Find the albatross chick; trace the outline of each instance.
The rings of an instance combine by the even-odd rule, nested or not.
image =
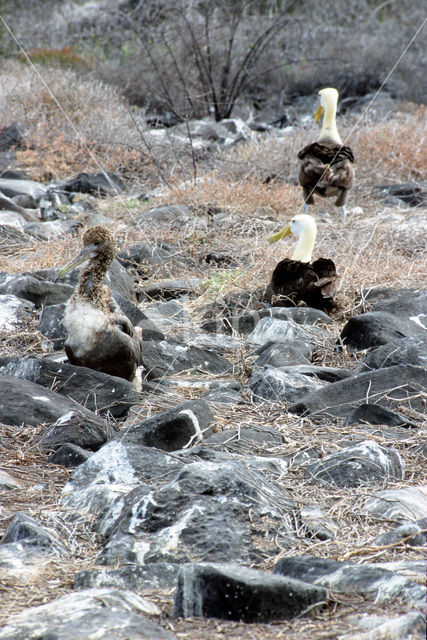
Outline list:
[[[134,378],[137,368],[141,363],[141,343],[130,320],[124,315],[112,297],[110,289],[104,283],[105,276],[114,258],[115,253],[112,235],[104,227],[96,226],[87,230],[83,237],[83,248],[74,260],[58,271],[57,277],[60,278],[77,266],[88,260],[88,264],[83,269],[76,289],[66,305],[64,317],[64,324],[68,333],[65,345],[65,352],[71,364],[88,367],[95,370],[130,380]]]

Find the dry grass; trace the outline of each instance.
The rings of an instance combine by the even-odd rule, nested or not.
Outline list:
[[[187,180],[192,175],[191,154],[180,165],[172,155],[163,167],[174,186],[147,202],[121,197],[97,201],[97,209],[111,220],[111,228],[120,246],[141,242],[173,242],[178,252],[195,259],[192,272],[172,271],[171,275],[198,275],[204,279],[201,289],[185,306],[197,325],[201,306],[230,292],[251,292],[265,285],[277,261],[292,252],[293,239],[269,247],[267,238],[301,208],[301,191],[293,182],[297,174],[296,152],[316,134],[314,127],[302,130],[259,136],[198,164],[199,181]],[[331,202],[318,201],[312,209],[320,227],[315,253],[335,259],[341,278],[338,300],[342,308],[330,329],[331,339],[316,356],[316,363],[352,369],[361,357],[331,348],[346,319],[369,308],[363,296],[370,287],[412,287],[425,285],[426,254],[417,212],[387,208],[371,195],[374,184],[426,179],[423,110],[407,108],[393,119],[358,126],[350,138],[357,157],[357,184],[349,198],[349,209],[360,206],[343,225]],[[19,429],[2,426],[0,430],[0,466],[23,484],[0,495],[0,534],[20,509],[62,533],[71,551],[69,558],[48,558],[35,576],[2,584],[0,591],[3,618],[35,604],[46,603],[71,590],[75,571],[92,566],[100,546],[89,521],[67,522],[58,507],[60,492],[70,475],[66,469],[47,465],[37,445],[43,426],[36,429],[26,426]],[[398,546],[374,549],[373,540],[391,526],[362,513],[362,505],[373,489],[334,489],[309,482],[303,465],[290,470],[277,481],[284,492],[290,491],[298,507],[316,503],[339,524],[335,540],[321,541],[308,537],[302,524],[295,520],[295,543],[285,548],[277,548],[275,531],[265,522],[264,537],[256,541],[261,551],[256,566],[270,571],[279,557],[287,555],[315,555],[357,562],[374,562],[422,558],[422,551]],[[341,420],[320,421],[297,418],[286,413],[286,406],[268,403],[254,404],[247,393],[243,404],[214,406],[217,430],[261,425],[278,428],[284,436],[284,446],[256,445],[232,441],[226,446],[230,452],[291,458],[313,446],[323,455],[336,451],[339,443],[359,436],[397,449],[406,463],[406,480],[395,484],[400,487],[426,483],[425,461],[420,452],[421,430],[408,430],[404,439],[397,441],[384,428],[344,427]],[[76,171],[98,169],[62,118],[52,100],[29,75],[23,82],[23,70],[15,63],[3,72],[2,94],[17,119],[24,120],[32,147],[18,156],[33,177],[66,177]],[[68,70],[61,79],[55,72],[49,79],[67,110],[103,169],[119,170],[144,184],[159,183],[158,168],[149,152],[135,156],[132,149],[102,142],[113,132],[125,141],[136,135],[115,93],[99,85],[80,81]],[[296,621],[265,625],[251,625],[213,620],[171,620],[171,593],[154,595],[165,614],[160,623],[181,638],[254,638],[268,640],[276,638],[324,640],[338,637],[347,627],[349,613],[385,613],[380,607],[357,596],[340,596],[323,611]],[[1,245],[0,269],[12,273],[55,267],[68,261],[77,251],[81,236],[58,238],[54,242],[30,241],[25,248]],[[178,229],[140,230],[133,223],[138,214],[160,204],[186,204],[194,214],[192,222]],[[3,355],[43,355],[48,349],[37,329],[37,310],[22,331],[2,334]],[[175,386],[168,396],[149,397],[138,411],[138,421],[177,404],[184,399],[199,397],[205,388]],[[254,364],[248,350],[226,354],[234,364],[234,377],[245,385]],[[237,262],[235,270],[215,269],[198,260],[209,251],[231,254]],[[396,603],[387,608],[387,614],[406,613],[407,605]],[[346,136],[355,122],[342,122],[341,131]],[[215,222],[215,214],[220,211],[227,214],[221,223]],[[264,179],[274,173],[279,178],[265,185]],[[158,277],[153,269],[151,282]]]
[[[298,171],[297,152],[310,140],[316,140],[319,128],[310,126],[285,132],[274,130],[269,134],[252,134],[251,142],[218,152],[216,156],[194,153],[190,139],[184,144],[169,137],[161,138],[147,128],[140,114],[129,110],[112,88],[92,80],[82,79],[72,70],[63,69],[59,75],[55,69],[36,65],[36,71],[15,61],[7,61],[1,73],[1,98],[17,119],[24,124],[27,134],[27,150],[18,152],[20,164],[36,179],[63,179],[78,171],[114,170],[129,182],[154,187],[160,176],[172,187],[174,195],[182,180],[191,181],[194,177],[194,160],[197,175],[209,181],[209,168],[215,167],[215,178],[234,184],[252,180],[261,182],[268,176],[275,175],[288,182],[296,179]],[[340,119],[339,126],[343,139],[355,149],[357,180],[365,188],[376,184],[425,179],[427,170],[427,158],[424,144],[426,129],[425,107],[402,102],[389,118],[371,122],[368,114],[359,122],[352,116]],[[231,188],[225,185],[222,196]],[[206,185],[206,198],[211,189]]]

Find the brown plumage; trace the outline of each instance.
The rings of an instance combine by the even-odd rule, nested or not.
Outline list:
[[[337,286],[337,276],[335,264],[331,259],[319,258],[311,264],[301,262],[290,259],[284,259],[277,264],[272,274],[267,295],[274,306],[296,306],[302,303],[306,305],[329,313],[335,310],[337,306],[333,299]]]
[[[354,159],[353,153],[350,147],[329,143],[315,142],[304,147],[298,154],[298,158],[302,161],[300,166],[299,177],[300,184],[303,188],[304,204],[314,204],[313,193],[322,197],[336,197],[335,206],[344,206],[347,194],[353,183],[354,173],[353,167]]]
[[[332,88],[327,88],[319,91],[321,103],[314,116],[316,123],[323,114],[323,122],[319,140],[306,146],[297,154],[301,162],[299,173],[299,182],[303,189],[304,205],[303,211],[305,212],[307,206],[314,203],[313,195],[318,195],[325,198],[335,197],[335,206],[341,207],[344,220],[346,216],[345,205],[347,194],[353,183],[354,175],[354,156],[350,147],[343,145],[337,129],[335,119],[338,97],[338,92]]]
[[[274,269],[266,291],[266,299],[276,306],[294,306],[302,303],[308,306],[322,310],[329,313],[335,310],[337,306],[333,299],[337,289],[338,278],[334,262],[327,258],[319,258],[311,263],[311,257],[314,246],[317,229],[314,218],[306,214],[301,214],[294,217],[288,225],[270,238],[270,244],[291,234],[299,235],[299,239],[292,258],[281,260]]]
[[[83,235],[83,248],[77,257],[68,265],[58,271],[58,277],[62,277],[66,273],[88,259],[88,263],[82,270],[77,288],[67,303],[64,316],[64,323],[68,333],[65,345],[65,351],[71,364],[87,367],[129,380],[134,378],[137,366],[141,364],[141,344],[130,321],[122,312],[112,297],[110,289],[102,283],[114,257],[114,242],[110,232],[102,227],[92,227]]]

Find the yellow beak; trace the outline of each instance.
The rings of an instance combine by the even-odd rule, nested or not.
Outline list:
[[[324,112],[324,108],[320,105],[319,105],[314,114],[314,116],[313,116],[316,123],[320,120]]]
[[[272,244],[283,238],[284,238],[292,234],[290,227],[288,223],[283,229],[276,233],[272,235],[269,239],[269,244]]]

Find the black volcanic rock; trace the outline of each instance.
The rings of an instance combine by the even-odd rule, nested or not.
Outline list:
[[[317,588],[294,578],[283,578],[264,572],[232,564],[200,563],[202,564],[184,564],[179,571],[177,589],[175,594],[174,615],[178,617],[210,617],[248,622],[267,622],[279,619],[291,619],[316,604],[324,603],[329,595],[325,588]]]
[[[80,414],[89,421],[98,419],[92,412],[74,401],[26,379],[5,376],[0,378],[0,422],[13,426],[18,426],[25,424],[36,426],[42,423],[51,423],[70,413],[75,412]]]
[[[167,411],[153,416],[127,429],[123,437],[123,442],[133,442],[137,444],[152,447],[166,451],[175,451],[183,448],[191,443],[195,444],[212,433],[212,426],[214,419],[207,403],[201,399],[187,402]]]
[[[413,337],[407,337],[398,339],[378,347],[369,351],[359,364],[356,370],[360,372],[403,364],[409,364],[419,366],[427,366],[427,332],[426,334]]]
[[[344,426],[366,423],[376,425],[381,425],[405,427],[417,427],[418,425],[404,416],[385,408],[380,405],[365,403],[356,408],[349,413],[345,420]]]
[[[337,382],[331,383],[319,390],[308,394],[288,408],[288,412],[300,415],[317,415],[322,414],[345,418],[351,409],[355,408],[368,401],[372,403],[378,402],[384,407],[393,410],[400,406],[405,406],[416,411],[424,412],[425,408],[420,394],[427,385],[427,373],[425,368],[411,365],[400,365],[358,374]]]
[[[344,327],[341,333],[340,338],[349,351],[358,351],[385,344],[400,338],[419,335],[423,330],[420,326],[410,320],[392,315],[391,313],[380,311],[370,312],[351,318]]]
[[[44,358],[38,358],[31,356],[22,358],[6,357],[0,359],[0,376],[15,376],[19,378],[24,378],[50,389],[53,385],[57,393],[72,399],[91,410],[110,414],[117,418],[125,416],[132,405],[142,401],[143,396],[137,391],[132,383],[126,380],[84,367],[77,366],[67,363],[60,363]]]

